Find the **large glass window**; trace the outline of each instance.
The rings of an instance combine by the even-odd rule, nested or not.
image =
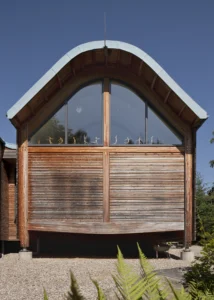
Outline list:
[[[103,143],[103,137],[102,130],[103,132],[102,119],[102,84],[96,84],[90,85],[82,89],[78,92],[69,100],[68,105],[68,144],[99,145]]]
[[[31,138],[30,141],[31,144],[65,144],[65,106],[63,106],[59,111],[42,126]]]
[[[139,96],[129,88],[115,82],[111,82],[109,87],[110,99],[110,108],[106,104],[105,109],[110,109],[110,124],[105,124],[106,128],[110,128],[110,140],[109,142],[111,146],[124,146],[161,145],[178,145],[182,144],[182,137],[158,114],[150,107],[147,100]],[[102,83],[98,82],[84,87],[71,97],[57,113],[53,116],[30,138],[30,143],[36,145],[69,145],[96,146],[103,145],[103,132],[104,134],[103,114],[109,114],[103,111],[103,104],[104,98],[102,92]]]
[[[124,86],[112,83],[111,86],[111,121],[110,125],[111,131],[111,144],[116,145],[144,144],[145,144],[145,104],[143,100],[138,96],[130,90],[125,87]]]
[[[113,82],[111,85],[111,124],[110,122],[111,130],[111,145],[130,145],[157,144],[178,145],[182,143],[181,138],[158,115],[149,107],[148,103],[141,98],[132,91],[126,87]]]
[[[147,144],[158,144],[177,145],[181,144],[181,138],[158,116],[152,109],[148,107],[148,124],[147,129],[148,127],[147,134]]]

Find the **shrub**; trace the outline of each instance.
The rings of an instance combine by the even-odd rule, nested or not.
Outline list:
[[[202,256],[197,258],[197,260],[193,263],[191,268],[185,275],[185,279],[188,284],[190,284],[193,282],[194,287],[200,292],[205,293],[210,293],[214,295],[214,242],[214,238],[211,238],[204,246],[202,252],[201,251]]]

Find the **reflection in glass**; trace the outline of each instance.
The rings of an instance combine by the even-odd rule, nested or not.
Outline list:
[[[159,116],[150,108],[148,108],[148,123],[147,140],[147,144],[158,144],[177,145],[182,144],[181,138],[176,135],[163,120],[161,120]]]
[[[145,144],[145,104],[141,98],[140,98],[133,92],[124,86],[112,83],[111,88],[111,125],[110,123],[111,131],[111,145],[116,145]]]
[[[62,145],[66,144],[73,145],[81,145],[90,146],[103,145],[103,130],[102,87],[101,83],[96,83],[83,88],[70,98],[71,99],[30,138],[30,144],[45,144]],[[182,144],[182,137],[174,130],[158,115],[141,98],[128,88],[115,83],[111,83],[110,120],[110,143],[112,146],[117,145],[129,146],[130,145],[178,145]]]
[[[65,106],[63,106],[59,111],[42,126],[31,138],[30,141],[31,144],[65,144]]]
[[[102,138],[102,101],[102,87],[100,83],[98,83],[86,87],[77,92],[68,102],[68,144],[99,145],[103,143]]]

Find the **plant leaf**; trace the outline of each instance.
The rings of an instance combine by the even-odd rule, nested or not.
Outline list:
[[[95,286],[97,290],[98,295],[97,300],[107,300],[107,298],[106,298],[104,293],[102,289],[99,285],[97,281],[92,279],[91,279]]]
[[[45,288],[44,291],[44,300],[48,300],[48,298]]]
[[[65,299],[68,300],[86,300],[83,296],[81,292],[76,279],[73,273],[72,272],[71,270],[70,273],[70,279],[71,281],[70,286],[70,290],[67,294]]]

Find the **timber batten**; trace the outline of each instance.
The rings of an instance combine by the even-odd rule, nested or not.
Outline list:
[[[54,223],[56,231],[83,233],[85,227],[84,223],[88,220],[88,228],[86,232],[108,233],[129,233],[154,231],[169,231],[170,224],[174,224],[171,230],[184,230],[184,161],[183,148],[171,147],[149,147],[147,152],[144,147],[130,148],[123,147],[119,148],[122,152],[117,152],[114,147],[110,148],[102,147],[98,149],[93,147],[89,148],[83,147],[80,153],[78,148],[64,147],[29,147],[29,219],[28,226],[29,230],[53,230]],[[113,225],[103,226],[98,231],[99,226],[94,226],[94,222],[101,224],[103,214],[103,222],[109,222]],[[130,228],[126,227],[122,230],[122,224],[130,224]],[[144,224],[136,227],[137,222]],[[93,149],[100,152],[92,153]],[[67,224],[67,229],[63,228]]]
[[[16,179],[15,181],[16,173],[16,164],[15,166],[16,158],[16,149],[8,148],[8,144],[2,143],[0,138],[0,240],[7,241],[17,241],[17,223],[15,203],[16,201]]]
[[[27,126],[24,126],[18,133],[18,199],[19,221],[19,235],[20,243],[21,247],[25,248],[29,247],[29,237],[27,229],[28,219],[27,215],[28,213],[28,135]]]

